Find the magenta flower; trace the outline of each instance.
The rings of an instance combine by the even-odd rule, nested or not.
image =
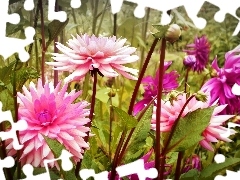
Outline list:
[[[198,155],[194,154],[191,158],[187,158],[186,163],[185,161],[185,166],[182,171],[182,173],[185,173],[192,169],[198,169],[196,170],[201,171],[201,160]]]
[[[211,96],[211,100],[210,104],[214,103],[217,99],[219,104],[228,104],[228,106],[222,112],[222,114],[231,114],[240,113],[240,96],[238,96],[232,93],[232,87],[233,87],[235,83],[239,85],[240,85],[240,57],[238,53],[240,52],[240,47],[238,47],[233,50],[230,51],[225,54],[225,63],[223,67],[224,68],[219,68],[218,64],[217,63],[217,58],[215,58],[212,64],[212,68],[216,71],[216,77],[214,77],[209,80],[205,83],[201,89],[205,92],[209,92]]]
[[[67,82],[74,80],[78,81],[82,78],[90,71],[97,70],[99,74],[107,77],[116,77],[119,73],[126,77],[126,78],[135,80],[137,79],[134,75],[138,75],[138,70],[121,65],[138,61],[139,57],[136,55],[130,55],[136,51],[136,48],[131,47],[127,46],[123,46],[127,39],[116,39],[116,36],[110,37],[96,37],[95,35],[89,36],[86,34],[79,36],[78,34],[76,38],[74,37],[68,41],[69,48],[60,43],[57,43],[57,48],[64,54],[53,53],[54,57],[52,58],[58,62],[47,62],[48,65],[53,65],[55,70],[70,71],[74,71],[64,80]]]
[[[146,77],[142,79],[142,83],[144,86],[144,90],[145,90],[143,99],[136,103],[134,106],[133,114],[135,115],[139,112],[156,96],[157,96],[159,79],[159,70],[157,70],[156,75],[155,77],[150,76],[146,76]],[[177,77],[178,79],[179,75],[177,72],[178,71],[172,71],[168,73],[165,72],[164,76],[163,77],[163,92],[166,93],[177,88],[178,86]],[[164,71],[166,71],[170,66],[172,62],[165,62],[164,65]]]
[[[232,141],[228,138],[220,136],[226,133],[228,133],[228,129],[222,126],[223,123],[229,119],[233,117],[233,115],[217,115],[228,105],[220,105],[214,109],[211,119],[209,120],[209,124],[207,128],[203,131],[202,135],[204,138],[203,140],[199,142],[201,146],[208,150],[213,151],[213,147],[212,149],[211,144],[213,142],[218,142],[218,140],[226,141],[228,142]],[[165,102],[162,100],[161,108],[162,107],[161,111],[160,128],[161,132],[167,132],[171,131],[172,127],[176,120],[183,107],[186,102],[186,94],[182,94],[177,97],[177,99],[172,101],[173,102],[167,101]],[[183,118],[187,113],[192,112],[198,109],[208,108],[210,106],[209,104],[209,100],[206,102],[198,101],[195,97],[190,100],[190,101],[185,108],[182,114]],[[156,106],[154,106],[152,119],[151,122],[151,128],[156,131]],[[236,132],[233,130],[231,130],[230,135],[234,134]]]
[[[59,82],[55,89],[52,83],[47,83],[42,87],[42,82],[39,78],[38,83],[36,88],[32,81],[30,84],[29,91],[24,85],[23,90],[24,94],[18,93],[18,99],[20,104],[19,109],[19,119],[24,119],[28,124],[28,129],[24,131],[19,131],[19,137],[20,143],[24,145],[20,160],[24,164],[28,163],[33,165],[35,168],[39,166],[44,167],[43,161],[46,159],[51,159],[55,157],[45,141],[42,135],[49,137],[47,138],[55,139],[65,146],[65,147],[73,156],[74,161],[77,162],[83,158],[82,153],[84,152],[83,148],[89,148],[89,144],[85,142],[83,138],[89,130],[89,128],[84,126],[90,121],[87,117],[89,114],[89,109],[84,109],[90,104],[84,101],[73,103],[79,96],[81,93],[74,90],[67,94],[67,83],[60,89],[61,82],[60,84]],[[10,143],[7,147],[9,155],[16,154]],[[52,163],[51,167],[58,165]]]
[[[186,55],[190,55],[190,57],[187,56],[184,61],[184,65],[191,68],[193,71],[202,72],[206,66],[209,58],[210,46],[210,45],[205,35],[201,36],[203,37],[197,37],[195,38],[194,43],[187,45],[188,50],[183,50],[188,54]],[[195,58],[191,57],[191,55],[195,56]]]

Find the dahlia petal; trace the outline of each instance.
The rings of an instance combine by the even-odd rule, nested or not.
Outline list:
[[[209,144],[211,143],[207,143],[209,142],[205,140],[201,140],[199,144],[206,149],[210,151],[214,151],[213,147]]]

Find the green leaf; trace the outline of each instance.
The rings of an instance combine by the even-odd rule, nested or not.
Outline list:
[[[4,83],[6,85],[10,83],[11,82],[10,80],[10,76],[13,72],[13,67],[15,63],[11,63],[9,66],[5,66],[2,68],[0,68],[0,81]]]
[[[127,152],[127,153],[124,159],[124,162],[129,162],[138,158],[141,156],[145,149],[143,147],[146,143],[146,139],[150,130],[150,123],[152,115],[153,109],[153,105],[151,105],[146,111],[143,116],[137,124],[132,135],[128,145]]]
[[[61,143],[54,139],[51,139],[46,136],[43,135],[44,138],[49,147],[53,153],[55,158],[58,158],[61,154],[63,149],[65,149],[65,148]],[[76,177],[74,171],[75,168],[72,169],[72,170],[65,172],[67,171],[63,171],[61,166],[59,162],[60,161],[58,161],[60,169],[61,169],[61,172],[64,177],[64,180],[76,180]]]
[[[225,162],[221,163],[215,163],[215,162],[211,164],[204,169],[202,170],[200,175],[199,180],[211,180],[221,172],[225,170],[230,167],[240,164],[240,158],[226,158]]]
[[[202,109],[197,109],[197,110],[187,114],[185,117],[180,119],[174,132],[169,145],[167,151],[183,151],[189,148],[197,143],[204,138],[200,135],[206,128],[209,124],[215,106],[213,107]]]
[[[69,17],[65,22],[61,22],[57,20],[52,20],[54,21],[50,22],[48,26],[49,38],[46,44],[46,50],[48,47],[55,38],[61,33],[64,28],[68,23],[69,21]]]
[[[124,111],[119,108],[113,106],[114,111],[116,114],[118,118],[118,122],[119,120],[120,122],[119,121],[120,125],[123,129],[124,130],[128,131],[129,130],[135,127],[137,123],[137,122],[136,118],[130,115]]]
[[[158,24],[154,25],[151,25],[158,30],[156,33],[152,33],[152,34],[155,38],[159,38],[160,39],[164,37],[169,27],[169,25],[163,25],[165,26],[161,25],[156,25]]]
[[[35,79],[39,77],[39,75],[36,69],[35,69],[31,67],[24,67],[16,71],[16,87],[17,91],[21,91],[22,87],[25,83],[27,80],[31,79]]]
[[[186,173],[185,173],[181,175],[180,180],[198,180],[199,175],[199,171],[195,169],[191,169],[191,170]]]

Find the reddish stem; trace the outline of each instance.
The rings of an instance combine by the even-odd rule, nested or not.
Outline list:
[[[132,113],[134,105],[138,92],[142,79],[146,70],[152,54],[159,39],[155,38],[151,47],[148,53],[147,57],[140,73],[133,92],[129,107],[128,112],[129,115],[132,115]],[[118,158],[120,154],[119,154],[125,138],[126,134],[127,133],[122,133],[121,138],[122,141],[119,141],[115,154],[115,156],[113,162],[111,177],[111,180],[114,180],[115,174],[116,176],[116,171],[115,169],[119,163],[120,161],[121,163],[121,158]],[[127,145],[128,141],[126,141],[126,147],[124,144],[124,146],[126,149]],[[124,153],[125,149],[124,149],[122,149],[122,153]],[[130,139],[129,137],[128,139]]]
[[[97,71],[93,71],[93,78],[94,76],[93,85],[92,97],[91,104],[89,117],[90,121],[87,123],[86,127],[87,127],[91,128],[91,124],[93,119],[95,104],[96,97],[97,83]],[[78,162],[76,166],[75,173],[76,177],[80,176],[79,175],[78,173],[79,173],[82,161],[82,160],[81,158],[80,162]],[[89,131],[86,133],[87,135],[84,139],[85,142],[88,142],[89,138]],[[84,150],[85,152],[85,149]]]
[[[157,97],[157,101],[156,118],[156,140],[155,157],[155,167],[160,173],[160,158],[159,160],[160,154],[160,131],[161,133],[160,127],[161,109],[161,104],[163,85],[164,68],[164,64],[166,45],[166,39],[164,38],[163,37],[162,41],[160,53],[160,57],[159,72],[158,92]],[[157,179],[160,179],[163,175],[164,174],[159,173]],[[164,166],[163,165],[161,169],[164,170]]]

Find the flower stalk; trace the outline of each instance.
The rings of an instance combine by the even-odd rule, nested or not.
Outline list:
[[[155,156],[155,167],[160,173],[160,158],[159,160],[160,154],[160,131],[161,133],[160,127],[161,109],[161,104],[163,85],[164,68],[164,64],[166,45],[166,40],[167,39],[163,38],[161,44],[160,56],[159,73],[159,81],[158,88],[157,101],[157,105],[156,122],[156,139]],[[159,173],[157,179],[159,179],[164,176],[162,175],[164,174]],[[161,169],[164,173],[164,164]]]
[[[129,107],[128,112],[129,115],[132,115],[134,105],[138,92],[141,82],[147,68],[149,62],[151,58],[153,52],[159,39],[157,38],[155,38],[149,51],[142,69],[139,75],[139,77],[136,83],[132,96]],[[111,179],[109,180],[114,180],[116,174],[116,170],[115,170],[117,166],[121,161],[122,157],[121,157],[120,153],[123,155],[126,149],[127,145],[128,144],[130,139],[130,135],[133,133],[134,129],[132,129],[129,134],[129,136],[126,141],[124,145],[124,147],[121,152],[121,148],[123,145],[126,134],[127,133],[122,133],[122,134],[117,147],[116,149],[115,156],[113,162],[111,177]]]
[[[93,75],[93,86],[92,95],[91,104],[89,117],[90,121],[87,123],[86,128],[87,126],[90,130],[92,121],[93,120],[94,110],[96,98],[97,81],[97,71],[95,70],[92,71]],[[80,162],[78,162],[76,166],[75,173],[75,174],[77,178],[79,176],[79,172],[81,167],[82,160],[81,158]],[[84,140],[87,144],[89,140],[89,130],[86,134],[88,135],[84,138]]]
[[[40,17],[41,21],[41,29],[42,45],[42,54],[41,69],[41,73],[42,85],[46,84],[45,83],[45,76],[44,78],[45,72],[45,67],[44,69],[45,61],[46,45],[45,40],[44,25],[44,19],[43,8],[43,4],[42,0],[39,0]]]

